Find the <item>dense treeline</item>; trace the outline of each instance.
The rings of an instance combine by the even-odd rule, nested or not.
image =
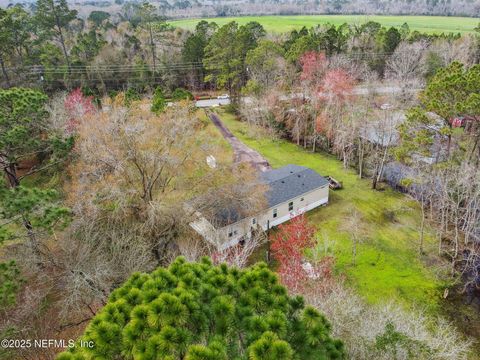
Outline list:
[[[139,92],[150,92],[159,85],[168,93],[176,88],[188,88],[192,90],[220,87],[225,87],[235,96],[253,75],[247,63],[247,54],[251,52],[250,61],[255,61],[253,51],[261,41],[268,40],[263,46],[275,46],[281,49],[279,59],[285,62],[283,71],[298,72],[300,56],[307,50],[322,51],[329,57],[349,62],[362,70],[356,77],[374,76],[381,78],[392,76],[385,65],[395,52],[395,58],[414,52],[415,56],[427,57],[425,75],[432,75],[438,67],[446,65],[454,59],[478,63],[478,42],[474,35],[428,35],[409,30],[407,23],[399,28],[385,28],[374,22],[357,25],[320,25],[314,28],[297,30],[285,35],[267,35],[261,25],[253,22],[243,26],[231,23],[219,28],[215,23],[200,22],[193,33],[170,27],[159,14],[159,9],[147,3],[143,4],[127,3],[122,10],[122,16],[114,18],[105,12],[93,11],[87,20],[80,19],[75,11],[70,9],[65,0],[38,0],[33,12],[18,5],[0,11],[0,69],[2,86],[28,86],[50,91],[82,87],[85,93],[105,95],[110,91],[132,88]],[[234,40],[225,42],[225,38]]]
[[[403,15],[434,15],[478,17],[480,7],[478,1],[419,0],[415,1],[403,0],[398,1],[390,0],[385,1],[377,0],[370,1],[354,0],[273,0],[266,1],[250,0],[218,0],[213,2],[206,0],[156,0],[151,2],[169,17],[212,17],[250,15],[266,15],[329,14],[381,14],[390,15],[394,14]],[[90,10],[112,13],[119,13],[123,15],[121,11],[122,7],[134,5],[143,2],[139,0],[75,0],[68,3],[80,11],[82,17],[87,17]],[[35,9],[34,3],[26,1],[18,1],[14,3],[22,3]],[[5,5],[10,1],[4,0]]]
[[[430,15],[463,16],[474,17],[478,16],[480,7],[478,1],[417,0],[416,1],[402,0],[398,1],[390,0],[385,1],[377,0],[370,1],[358,0],[278,0],[260,1],[256,0],[244,1],[228,0],[218,1],[213,4],[207,1],[197,0],[186,1],[180,0],[167,5],[163,1],[159,1],[159,5],[169,16],[180,17],[228,16],[251,15],[295,15],[300,14],[304,15],[317,14],[362,14],[369,15],[373,14],[398,15]],[[188,2],[188,7],[182,8]]]

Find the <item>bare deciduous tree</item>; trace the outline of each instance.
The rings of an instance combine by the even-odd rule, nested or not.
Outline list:
[[[441,66],[447,66],[454,61],[459,61],[465,65],[469,66],[474,64],[477,56],[478,40],[474,35],[467,34],[458,39],[452,40],[446,40],[444,39],[435,41],[429,48],[429,50],[437,55],[442,61]]]
[[[425,70],[425,53],[429,45],[424,41],[418,41],[413,43],[403,42],[400,43],[386,63],[386,78],[399,82],[403,88],[421,85],[421,80]]]
[[[392,302],[372,306],[368,304],[349,288],[339,279],[331,280],[329,276],[323,276],[310,281],[306,291],[302,294],[308,303],[312,305],[327,316],[332,323],[333,333],[344,341],[349,358],[363,360],[371,359],[388,360],[392,359],[405,360],[413,358],[418,359],[437,359],[448,360],[467,359],[470,352],[472,341],[463,338],[451,324],[441,318],[433,318],[425,314],[420,309],[406,310],[401,306]]]
[[[210,253],[215,263],[226,263],[231,266],[242,268],[248,265],[248,261],[255,250],[257,250],[260,246],[268,241],[266,234],[262,230],[254,232],[250,237],[245,238],[242,242],[234,246],[221,250],[211,249]]]

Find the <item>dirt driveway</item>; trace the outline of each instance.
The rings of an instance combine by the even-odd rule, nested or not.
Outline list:
[[[234,163],[246,162],[250,163],[253,167],[263,172],[271,169],[271,167],[267,160],[256,151],[250,148],[243,143],[234,136],[230,131],[223,123],[218,116],[218,115],[212,112],[208,112],[208,116],[224,137],[231,145],[233,149],[234,153]]]

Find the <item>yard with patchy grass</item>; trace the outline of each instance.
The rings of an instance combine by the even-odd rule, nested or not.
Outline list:
[[[406,305],[423,308],[432,313],[439,312],[441,296],[447,284],[442,280],[443,275],[438,266],[430,266],[441,263],[436,256],[419,255],[419,248],[421,212],[416,202],[405,195],[387,188],[382,191],[372,190],[369,179],[359,179],[355,171],[343,169],[342,163],[332,156],[320,153],[313,153],[285,140],[272,140],[265,136],[255,137],[247,128],[247,124],[239,121],[232,115],[218,109],[219,115],[227,127],[242,141],[265,156],[274,168],[290,164],[302,165],[313,169],[325,176],[330,175],[343,182],[344,189],[330,192],[330,201],[328,206],[315,209],[308,213],[308,217],[318,228],[318,246],[314,251],[333,254],[337,260],[336,270],[340,274],[344,274],[348,283],[355,287],[366,300],[373,303],[379,301],[396,300]],[[355,266],[352,261],[352,238],[346,225],[350,222],[354,212],[361,221],[360,231],[363,235],[359,241]],[[437,245],[431,231],[427,228],[424,247],[426,254],[436,254]]]

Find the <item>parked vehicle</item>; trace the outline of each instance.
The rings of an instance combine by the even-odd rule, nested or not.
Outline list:
[[[224,94],[217,96],[217,99],[229,99],[229,95],[227,94]]]

